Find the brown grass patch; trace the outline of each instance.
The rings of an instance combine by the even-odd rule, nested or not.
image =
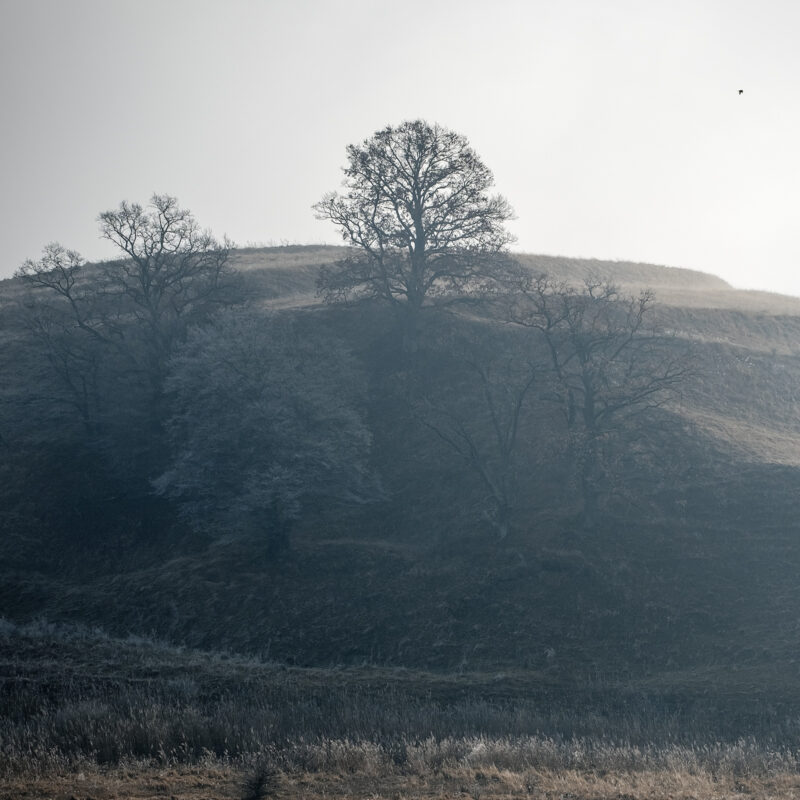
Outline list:
[[[342,770],[281,772],[263,797],[314,800],[361,800],[427,798],[486,800],[525,798],[548,800],[762,800],[800,797],[800,774],[787,772],[764,776],[720,775],[708,770],[664,769],[638,771],[591,769],[564,769],[532,768],[518,770],[458,765],[420,772],[388,768],[379,773],[369,769],[350,771]],[[248,765],[210,762],[202,765],[155,767],[142,764],[106,769],[90,767],[67,773],[55,773],[30,780],[20,778],[0,783],[0,800],[85,800],[148,800],[168,797],[177,800],[243,799],[249,774]]]

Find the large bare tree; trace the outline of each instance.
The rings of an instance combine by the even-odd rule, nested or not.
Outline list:
[[[314,206],[318,218],[332,221],[340,230],[344,241],[356,249],[355,255],[321,271],[318,288],[328,301],[352,297],[375,297],[392,303],[402,320],[405,348],[415,350],[420,311],[427,298],[474,291],[492,279],[502,261],[501,255],[512,238],[503,225],[513,216],[510,206],[502,196],[488,194],[494,178],[463,135],[418,119],[382,129],[360,144],[348,145],[343,194],[330,193]]]
[[[233,301],[233,273],[228,261],[231,242],[218,240],[207,230],[201,229],[191,212],[180,207],[175,197],[155,194],[146,208],[136,203],[122,202],[118,209],[99,214],[101,236],[116,245],[125,257],[102,266],[104,291],[120,298],[143,332],[148,363],[148,372],[155,392],[160,390],[164,375],[164,365],[176,340],[181,337],[189,325],[207,318],[210,313]]]
[[[519,290],[513,297],[509,319],[539,336],[549,354],[550,366],[555,379],[556,396],[577,449],[575,454],[585,522],[591,525],[595,516],[601,485],[606,477],[603,465],[602,444],[616,433],[635,437],[637,429],[644,432],[648,414],[674,398],[692,368],[691,353],[687,345],[660,331],[651,322],[654,298],[649,290],[633,296],[623,294],[613,283],[599,279],[588,279],[580,288],[539,275],[521,278]]]

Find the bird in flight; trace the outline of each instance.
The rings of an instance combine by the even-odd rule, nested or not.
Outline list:
[[[744,90],[743,89],[739,89],[738,92],[739,95],[742,95]]]

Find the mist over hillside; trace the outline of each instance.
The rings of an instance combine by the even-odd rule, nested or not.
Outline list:
[[[370,465],[382,488],[357,502],[310,498],[292,513],[289,547],[272,556],[266,534],[235,511],[243,496],[231,494],[226,506],[186,517],[181,493],[154,495],[153,453],[137,430],[142,412],[113,361],[98,363],[110,394],[97,408],[102,424],[86,439],[67,395],[55,402],[46,362],[19,313],[24,291],[18,280],[3,283],[3,335],[7,344],[3,396],[3,568],[0,614],[20,622],[38,617],[96,625],[117,633],[153,633],[179,643],[257,652],[294,663],[327,665],[360,661],[451,668],[460,664],[538,666],[571,672],[598,669],[655,672],[734,663],[746,648],[750,660],[790,658],[796,634],[774,629],[770,622],[790,612],[796,593],[795,501],[800,442],[796,395],[800,369],[794,345],[800,332],[800,300],[734,290],[712,275],[665,267],[535,256],[519,257],[525,268],[577,286],[588,277],[618,283],[623,295],[654,287],[653,319],[681,346],[691,344],[692,369],[669,402],[648,412],[647,424],[623,435],[602,484],[603,504],[594,527],[583,528],[558,414],[543,384],[522,423],[509,537],[498,540],[480,477],[422,413],[435,406],[474,428],[476,447],[489,446],[480,401],[459,353],[464,341],[474,342],[490,361],[514,348],[521,332],[479,321],[474,310],[428,309],[413,390],[387,308],[364,300],[340,307],[323,305],[314,288],[319,269],[347,254],[345,248],[297,247],[234,250],[230,261],[241,276],[251,319],[246,336],[264,336],[266,380],[279,334],[290,360],[294,341],[340,342],[327,358],[347,357],[364,382],[357,416],[369,430]],[[224,362],[197,361],[202,388]],[[220,462],[210,463],[217,489],[229,481]],[[231,462],[231,476],[254,467],[250,462]],[[221,327],[214,347],[229,348]],[[328,392],[318,381],[301,392]],[[320,410],[319,425],[337,425]],[[239,350],[219,350],[227,363]],[[291,327],[273,327],[275,314]],[[409,405],[409,390],[424,402]],[[444,406],[458,391],[459,405]],[[208,458],[229,458],[219,449]]]
[[[797,343],[800,339],[800,298],[757,291],[735,289],[718,277],[694,270],[637,263],[522,254],[514,258],[525,268],[577,286],[590,277],[610,281],[629,294],[652,289],[659,308],[655,312],[660,325],[702,346],[697,357],[709,360],[694,381],[686,386],[686,413],[712,434],[751,458],[795,465],[800,458],[795,393]],[[347,248],[290,246],[281,248],[237,250],[232,262],[245,273],[251,290],[278,308],[313,306],[322,302],[314,290],[318,267],[334,262],[349,252]],[[741,381],[749,384],[750,391],[742,391]]]

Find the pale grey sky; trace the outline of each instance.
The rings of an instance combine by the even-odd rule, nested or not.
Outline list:
[[[421,117],[464,133],[495,175],[497,188],[516,209],[517,249],[529,252],[644,261],[711,271],[738,286],[800,294],[800,3],[778,0],[493,0],[136,0],[0,0],[0,278],[55,239],[93,259],[112,252],[97,237],[96,216],[124,199],[143,202],[154,192],[174,194],[212,231],[238,242],[339,243],[335,228],[314,218],[310,205],[340,185],[346,147],[388,124]]]

